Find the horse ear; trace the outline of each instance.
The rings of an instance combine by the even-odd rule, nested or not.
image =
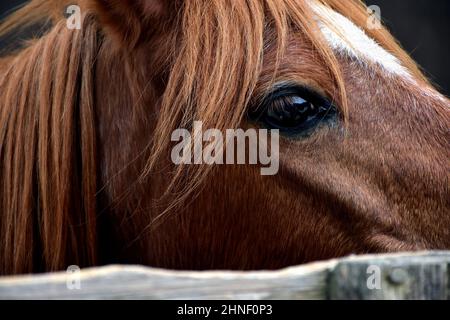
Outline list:
[[[154,34],[166,19],[170,18],[171,7],[177,0],[94,0],[95,10],[99,17],[102,24],[107,32],[127,45],[134,46]]]

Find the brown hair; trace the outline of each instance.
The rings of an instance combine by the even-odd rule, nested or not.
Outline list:
[[[1,181],[0,196],[0,273],[17,273],[64,269],[68,264],[93,265],[97,263],[96,196],[97,188],[96,129],[94,96],[95,64],[99,50],[105,40],[100,35],[96,17],[104,13],[88,11],[84,16],[82,30],[67,30],[64,21],[55,13],[50,14],[56,25],[48,34],[37,40],[15,56],[0,77],[0,177]],[[345,85],[337,58],[324,41],[313,18],[314,14],[307,1],[290,0],[236,1],[189,0],[182,3],[171,27],[166,29],[164,52],[160,52],[161,60],[169,64],[165,89],[158,111],[158,118],[151,146],[151,156],[143,172],[143,177],[153,172],[161,160],[166,157],[172,131],[180,127],[189,128],[194,120],[203,120],[204,126],[223,130],[239,127],[254,93],[264,58],[264,35],[268,25],[275,29],[278,51],[276,65],[282,57],[290,30],[295,29],[303,32],[327,67],[335,86],[334,96],[345,115],[347,110]],[[369,30],[365,27],[368,15],[362,1],[319,0],[319,2],[347,16],[401,61],[419,79],[425,79],[415,64],[385,29]],[[179,166],[174,173],[164,195],[175,194],[164,213],[174,208],[198,188],[211,169],[207,167],[191,167]],[[4,34],[23,24],[33,23],[45,15],[51,7],[56,13],[66,1],[32,1],[29,5],[18,11],[0,27],[0,34]],[[137,39],[136,34],[121,38],[116,46],[126,48],[126,39]]]
[[[97,49],[97,27],[92,18],[85,18],[82,31],[68,32],[63,22],[57,24],[49,35],[37,41],[18,55],[3,75],[0,83],[1,109],[0,128],[1,182],[0,202],[1,206],[0,271],[5,272],[30,272],[42,266],[42,270],[56,270],[67,266],[69,261],[76,261],[82,265],[96,264],[95,195],[96,190],[95,131],[93,112],[93,87],[94,75],[92,67]]]

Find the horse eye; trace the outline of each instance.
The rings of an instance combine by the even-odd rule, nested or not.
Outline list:
[[[308,133],[322,122],[330,119],[334,117],[336,113],[336,109],[333,104],[326,99],[315,93],[307,89],[300,87],[288,87],[278,89],[266,97],[256,110],[250,114],[250,119],[269,129],[279,129],[281,134],[290,135],[300,135]]]

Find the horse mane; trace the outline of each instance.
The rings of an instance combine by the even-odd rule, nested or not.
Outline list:
[[[97,17],[100,13],[88,9],[84,14],[82,30],[68,30],[60,12],[67,1],[51,0],[34,0],[0,24],[0,36],[26,25],[31,25],[46,15],[54,22],[53,30],[27,47],[9,60],[9,66],[0,76],[0,257],[0,273],[18,273],[59,270],[73,263],[81,266],[96,265],[98,256],[96,233],[98,177],[96,150],[96,126],[94,97],[95,65],[99,49],[103,42]],[[304,32],[327,67],[333,84],[332,92],[345,115],[347,110],[346,93],[342,72],[335,55],[324,41],[314,21],[314,14],[306,1],[290,0],[218,1],[184,1],[174,27],[165,34],[165,52],[160,53],[160,60],[169,63],[165,90],[158,108],[158,118],[151,146],[151,156],[142,172],[143,178],[153,172],[161,159],[165,157],[173,129],[191,126],[193,119],[202,120],[205,127],[223,129],[239,127],[255,89],[263,62],[264,34],[269,24],[276,31],[277,63],[279,64],[285,49],[289,32],[293,27]],[[365,5],[360,1],[316,0],[321,3],[345,15],[401,61],[419,79],[426,80],[417,66],[401,48],[386,29],[369,30],[365,27],[368,16]],[[178,195],[167,208],[173,208],[198,188],[211,169],[207,167],[180,167],[174,171],[165,193]]]
[[[96,213],[95,196],[97,185],[93,84],[94,76],[93,67],[98,45],[97,34],[98,28],[93,17],[85,17],[81,32],[70,32],[63,22],[57,23],[49,35],[37,41],[18,55],[0,78],[0,158],[1,166],[0,209],[1,240],[0,249],[0,272],[29,272],[37,270],[58,270],[64,268],[72,261],[85,265],[96,264]]]

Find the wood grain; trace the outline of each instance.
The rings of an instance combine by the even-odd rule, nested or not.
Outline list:
[[[246,299],[250,300],[273,299],[450,299],[449,288],[450,252],[422,252],[407,254],[357,256],[305,265],[277,271],[245,272],[182,272],[156,269],[140,266],[112,266],[82,270],[78,273],[72,274],[64,272],[49,274],[0,278],[0,299],[195,299]],[[376,266],[380,272],[381,289],[369,289],[368,280],[371,275],[367,268]],[[79,281],[80,289],[73,289],[74,280]]]

